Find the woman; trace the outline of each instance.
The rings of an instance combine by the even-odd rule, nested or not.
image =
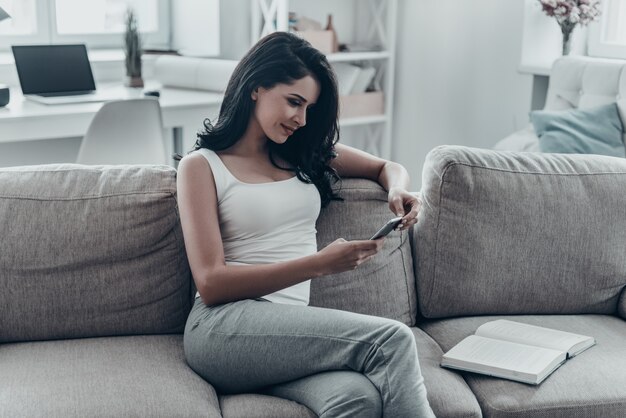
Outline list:
[[[432,417],[419,366],[414,338],[409,328],[396,320],[308,306],[310,279],[357,268],[381,250],[384,238],[372,241],[347,241],[341,238],[317,252],[314,226],[321,208],[337,197],[330,184],[343,176],[368,178],[378,181],[389,193],[389,206],[393,213],[404,217],[399,229],[405,230],[415,223],[420,202],[406,191],[409,178],[404,167],[337,143],[338,92],[334,75],[324,55],[294,35],[279,32],[264,37],[241,60],[230,79],[215,127],[205,121],[205,131],[199,135],[195,150],[181,160],[178,170],[178,202],[186,249],[198,293],[186,326],[184,340],[185,354],[190,367],[223,393],[259,392],[298,401],[322,417]]]

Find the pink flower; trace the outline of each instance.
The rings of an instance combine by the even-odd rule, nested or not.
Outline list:
[[[596,20],[600,14],[600,0],[538,0],[545,14],[551,17],[555,17],[559,25],[575,26],[577,24],[585,25]]]

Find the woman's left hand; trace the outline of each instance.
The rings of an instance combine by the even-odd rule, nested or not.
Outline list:
[[[417,222],[417,218],[422,202],[415,194],[410,193],[404,189],[398,188],[393,188],[389,190],[388,196],[389,208],[396,216],[402,216],[403,218],[401,224],[395,229],[402,231],[408,229]]]

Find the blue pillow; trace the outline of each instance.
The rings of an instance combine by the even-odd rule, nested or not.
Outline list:
[[[530,118],[539,139],[539,148],[541,152],[552,153],[565,153],[598,154],[626,158],[626,149],[622,138],[623,132],[623,127],[616,102],[611,104],[587,109],[571,109],[563,111],[534,111],[530,112]]]

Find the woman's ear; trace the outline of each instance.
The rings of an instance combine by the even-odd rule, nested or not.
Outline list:
[[[258,88],[256,88],[252,91],[251,96],[251,97],[253,101],[257,101],[258,97]]]

